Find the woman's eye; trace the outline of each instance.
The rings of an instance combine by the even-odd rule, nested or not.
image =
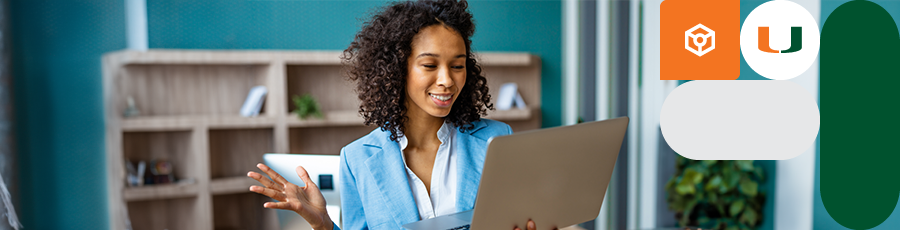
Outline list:
[[[464,66],[454,66],[451,68],[458,69],[463,69],[466,67]]]
[[[426,64],[427,65],[423,65],[424,67],[429,68],[435,68],[438,66],[434,65],[430,65]]]

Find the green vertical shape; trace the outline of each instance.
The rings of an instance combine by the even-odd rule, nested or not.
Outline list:
[[[900,181],[896,172],[900,158],[896,145],[900,124],[896,107],[896,89],[900,84],[897,53],[900,53],[900,34],[892,17],[880,5],[867,1],[850,1],[836,8],[824,23],[821,36],[820,69],[821,130],[820,139],[820,191],[823,204],[828,213],[836,222],[850,229],[869,229],[877,226],[886,220],[895,208],[900,197]]]
[[[781,51],[781,53],[791,53],[796,52],[802,49],[802,27],[791,27],[791,46],[789,49]]]

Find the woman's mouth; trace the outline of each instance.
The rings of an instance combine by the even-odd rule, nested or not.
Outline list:
[[[451,98],[452,94],[445,94],[441,95],[433,94],[429,93],[430,96],[435,99],[442,101],[449,101]]]
[[[442,107],[446,107],[450,106],[452,97],[454,95],[450,94],[435,94],[429,93],[429,95],[432,99],[432,100],[437,106]]]

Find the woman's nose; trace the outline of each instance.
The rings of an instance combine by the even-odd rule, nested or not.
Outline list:
[[[451,72],[450,68],[445,66],[441,68],[437,75],[436,84],[439,86],[443,86],[447,88],[448,88],[452,87],[454,83],[453,82],[451,76]]]

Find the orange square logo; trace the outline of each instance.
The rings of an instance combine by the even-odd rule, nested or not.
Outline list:
[[[740,0],[666,0],[661,3],[660,33],[661,71],[660,80],[736,80],[740,74]]]

